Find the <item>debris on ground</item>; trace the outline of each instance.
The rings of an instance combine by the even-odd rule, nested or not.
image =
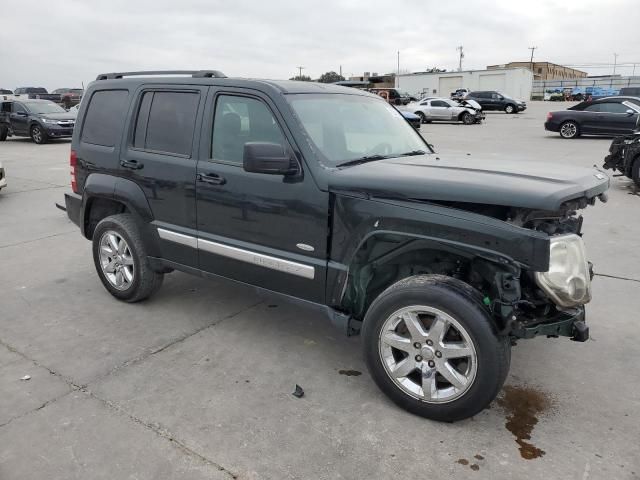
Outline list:
[[[22,377],[21,376],[20,380],[25,381],[27,381],[31,379],[31,376],[30,375],[26,375]]]
[[[298,398],[302,398],[304,395],[304,390],[297,384],[296,383],[294,393],[293,391],[292,395]]]

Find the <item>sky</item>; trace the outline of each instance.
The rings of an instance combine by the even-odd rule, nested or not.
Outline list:
[[[364,71],[382,73],[396,71],[399,50],[401,72],[422,71],[429,67],[455,69],[458,65],[457,46],[464,46],[463,69],[482,69],[488,65],[530,60],[530,46],[536,46],[534,60],[573,65],[591,65],[580,68],[594,75],[612,73],[615,52],[619,64],[638,63],[636,74],[640,76],[640,55],[637,28],[640,23],[638,0],[582,0],[578,2],[562,2],[555,0],[497,0],[492,2],[413,0],[271,0],[267,1],[231,0],[60,0],[52,1],[32,0],[20,4],[19,8],[2,8],[10,0],[0,0],[3,21],[0,28],[0,87],[13,89],[19,86],[43,86],[49,89],[86,85],[100,73],[115,71],[185,69],[219,69],[229,76],[282,79],[296,75],[298,66],[304,66],[303,74],[316,78],[326,71],[342,69],[344,76],[361,75]],[[631,65],[617,67],[617,73],[630,75]]]

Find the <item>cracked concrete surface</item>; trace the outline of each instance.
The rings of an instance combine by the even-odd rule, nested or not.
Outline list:
[[[515,439],[505,427],[506,414],[497,404],[468,421],[439,425],[399,411],[374,385],[362,364],[359,338],[345,338],[321,317],[298,307],[265,300],[251,289],[222,281],[203,280],[177,272],[167,276],[160,292],[150,301],[135,305],[121,303],[108,296],[94,272],[89,243],[54,205],[68,185],[68,141],[36,146],[23,139],[0,143],[0,159],[7,171],[9,187],[0,193],[0,476],[7,479],[306,478],[423,478],[428,471],[431,478],[634,479],[640,477],[637,443],[640,429],[640,387],[637,313],[640,309],[638,200],[626,179],[613,177],[609,203],[585,210],[585,240],[597,273],[587,316],[593,339],[582,345],[562,339],[522,341],[513,350],[508,384],[536,388],[552,399],[553,408],[539,416],[530,441],[547,453],[537,460],[522,460]],[[486,125],[427,125],[421,130],[440,152],[471,152],[470,159],[483,155],[589,166],[602,163],[610,139],[563,140],[542,130],[545,112],[560,105],[534,104],[522,115],[488,114]],[[296,382],[306,390],[302,400],[290,396]],[[360,376],[339,375],[343,368],[363,372]]]

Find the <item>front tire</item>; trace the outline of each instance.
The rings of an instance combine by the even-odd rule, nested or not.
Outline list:
[[[475,123],[475,120],[473,116],[469,112],[465,112],[461,117],[461,120],[463,124],[467,125],[471,125]]]
[[[491,318],[479,299],[479,293],[461,281],[439,275],[420,275],[401,280],[384,291],[371,305],[366,315],[362,328],[365,360],[375,382],[388,397],[401,407],[413,413],[433,420],[451,422],[471,417],[486,408],[497,395],[508,373],[510,362],[510,343],[508,337],[499,337]]]
[[[128,214],[118,214],[106,218],[99,222],[93,234],[93,253],[94,263],[98,274],[104,286],[114,297],[127,302],[134,303],[148,298],[160,288],[164,276],[151,268],[141,233],[132,215]]]
[[[507,104],[504,109],[505,113],[510,114],[518,113],[516,108],[515,105],[511,104]]]
[[[420,117],[421,123],[422,124],[426,124],[427,122],[427,120],[425,115],[422,111],[418,111],[414,113]]]
[[[8,128],[6,127],[0,126],[0,141],[6,141],[6,140],[8,136]]]
[[[561,137],[566,139],[570,139],[577,138],[580,134],[579,126],[576,122],[572,121],[566,121],[561,124],[559,131]]]
[[[30,135],[33,142],[39,145],[46,143],[48,140],[48,136],[44,130],[41,126],[36,124],[31,127],[30,131]]]

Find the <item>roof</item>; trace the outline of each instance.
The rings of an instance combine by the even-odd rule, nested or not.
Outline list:
[[[208,75],[209,71],[159,71],[155,72],[130,72],[102,74],[91,84],[95,86],[103,85],[116,86],[147,84],[157,83],[164,84],[211,85],[242,87],[248,88],[269,87],[284,94],[292,94],[335,93],[355,95],[370,95],[368,92],[332,84],[289,80],[248,79],[244,78],[229,78],[220,72],[214,71],[218,75]]]

